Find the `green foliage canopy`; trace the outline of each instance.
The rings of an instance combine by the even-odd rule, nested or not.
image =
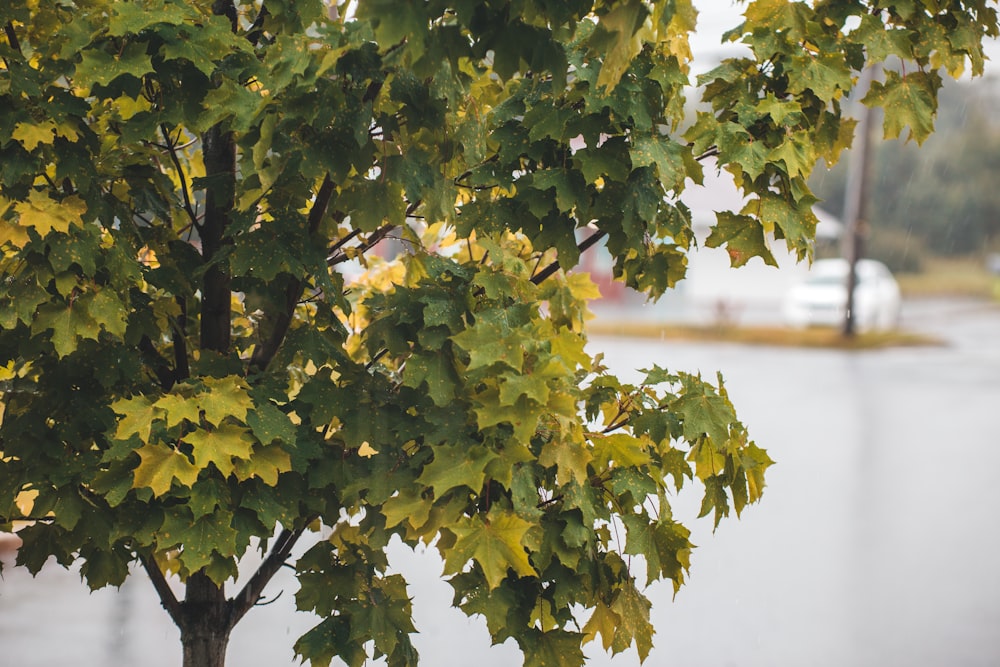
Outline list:
[[[585,303],[596,294],[586,277],[565,273],[599,240],[613,253],[615,278],[656,298],[683,277],[693,231],[679,193],[700,183],[705,159],[731,172],[750,199],[744,210],[723,212],[708,245],[726,245],[735,266],[762,255],[775,238],[806,258],[816,222],[806,180],[820,156],[833,162],[852,134],[840,106],[864,64],[897,55],[917,64],[909,73],[889,79],[867,99],[888,106],[887,132],[906,126],[919,141],[930,131],[940,74],[982,70],[981,38],[997,32],[995,10],[982,0],[881,2],[757,0],[728,38],[749,44],[753,57],[728,60],[700,78],[708,108],[687,124],[684,111],[696,14],[689,1],[356,2],[37,1],[0,4],[0,249],[0,362],[4,410],[0,434],[0,528],[21,527],[18,563],[36,573],[49,557],[66,566],[79,560],[90,587],[120,584],[140,562],[179,627],[188,665],[221,664],[218,649],[304,533],[327,531],[296,563],[299,607],[323,618],[294,648],[314,664],[387,656],[391,666],[416,663],[406,582],[388,570],[385,548],[392,538],[437,548],[460,609],[483,616],[495,641],[516,640],[528,665],[580,665],[582,643],[599,638],[606,650],[650,652],[652,633],[643,583],[667,578],[680,587],[690,560],[689,531],[671,515],[671,495],[696,478],[714,522],[760,498],[769,459],[737,420],[722,383],[651,367],[640,385],[622,383],[585,349]],[[241,555],[255,545],[268,555],[244,588],[226,597]],[[390,237],[404,250],[395,262],[378,263],[371,250]],[[339,269],[353,260],[371,269],[366,280],[347,286]],[[178,601],[165,581],[168,572],[186,582],[186,598]]]

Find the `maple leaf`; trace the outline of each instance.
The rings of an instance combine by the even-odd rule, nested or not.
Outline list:
[[[229,556],[235,553],[238,533],[231,527],[232,517],[225,512],[217,511],[201,517],[185,531],[184,540],[184,546],[179,558],[190,572],[195,572],[207,566],[212,562],[213,554],[224,556]],[[224,578],[216,583],[225,582]]]
[[[291,457],[287,451],[278,445],[255,445],[247,458],[232,457],[233,470],[238,480],[245,480],[256,477],[272,488],[277,484],[279,474],[290,471],[292,467]]]
[[[729,440],[729,427],[735,420],[735,415],[731,404],[726,397],[721,395],[712,387],[696,376],[681,374],[684,392],[673,402],[671,407],[682,416],[684,438],[689,442],[693,443],[704,434],[709,436],[718,448]]]
[[[609,41],[610,45],[602,45],[606,54],[600,72],[597,83],[598,87],[614,88],[630,64],[632,59],[642,49],[642,38],[637,33],[649,11],[643,3],[636,0],[631,0],[617,5],[609,12],[600,18],[600,26],[613,37]]]
[[[204,412],[205,419],[212,424],[220,424],[226,417],[231,417],[240,421],[245,421],[248,411],[253,408],[253,401],[249,394],[249,387],[243,378],[233,375],[220,378],[206,377],[202,381],[208,391],[197,394],[198,405]]]
[[[457,384],[456,373],[450,355],[441,350],[436,354],[412,355],[408,361],[403,373],[403,384],[417,389],[424,383],[427,388],[428,393],[436,404],[440,406],[448,405],[454,398]]]
[[[639,515],[626,515],[621,518],[627,530],[627,539],[625,553],[645,556],[647,568],[647,580],[651,582],[665,577],[673,580],[675,593],[684,582],[684,574],[690,566],[690,554],[694,546],[688,539],[690,532],[683,526],[669,519],[650,522],[647,517]]]
[[[11,134],[11,138],[21,142],[25,150],[32,151],[40,144],[51,144],[55,139],[57,127],[54,121],[48,120],[39,125],[24,123],[17,124]]]
[[[541,632],[532,628],[531,632],[526,634],[524,639],[520,643],[525,655],[524,667],[576,667],[583,664],[584,658],[580,645],[584,635],[563,630],[557,629]]]
[[[483,319],[474,326],[452,337],[452,341],[461,348],[469,353],[471,359],[467,369],[471,371],[501,363],[516,371],[522,371],[524,356],[521,334],[512,330],[500,320]]]
[[[588,465],[594,458],[593,453],[586,448],[582,442],[571,439],[552,439],[544,444],[538,457],[539,464],[548,467],[556,467],[556,479],[559,484],[566,484],[575,479],[580,484],[586,483],[589,478]]]
[[[611,605],[612,610],[617,614],[620,620],[612,645],[612,650],[616,654],[628,649],[634,641],[641,662],[645,661],[652,647],[652,636],[654,631],[649,619],[649,613],[651,606],[650,601],[636,589],[633,582],[623,586]]]
[[[134,471],[134,477],[133,488],[150,488],[155,496],[161,496],[170,490],[171,486],[175,480],[182,485],[189,486],[197,480],[200,468],[196,466],[183,454],[172,448],[162,444],[154,443],[147,443],[136,451],[140,457],[140,464]]]
[[[649,445],[648,440],[623,433],[616,433],[608,435],[593,434],[592,438],[594,459],[603,467],[613,463],[616,466],[640,466],[650,462]]]
[[[773,256],[764,237],[763,227],[755,218],[745,215],[737,215],[730,212],[717,212],[717,225],[712,227],[711,232],[705,243],[706,247],[712,248],[725,246],[730,257],[731,267],[741,267],[754,257],[759,257],[767,264],[777,267],[777,262]]]
[[[491,461],[497,458],[497,454],[485,447],[461,445],[445,445],[433,447],[434,459],[426,465],[417,481],[423,485],[432,488],[436,497],[440,498],[452,488],[465,486],[477,493],[482,488],[485,476],[485,469]]]
[[[584,634],[583,643],[593,641],[600,633],[602,640],[603,648],[608,651],[611,647],[618,627],[621,621],[621,617],[609,607],[601,602],[598,602],[587,622],[582,629]]]
[[[144,443],[149,441],[151,426],[154,420],[164,415],[162,409],[158,408],[145,396],[140,395],[129,399],[119,399],[111,404],[111,409],[123,417],[118,422],[114,437],[120,440],[126,440],[136,433]]]
[[[519,576],[532,576],[536,574],[524,546],[526,535],[532,524],[516,515],[507,511],[494,508],[486,516],[478,515],[464,518],[451,528],[457,538],[455,544],[445,552],[445,574],[455,574],[461,571],[470,560],[474,559],[481,567],[490,589],[495,589],[507,575],[510,568]]]
[[[197,429],[183,436],[183,440],[193,446],[193,457],[196,466],[201,469],[207,468],[209,464],[213,464],[226,477],[234,471],[234,459],[248,460],[253,449],[254,439],[246,428],[229,423],[225,423],[213,430]]]
[[[873,81],[869,91],[861,102],[869,106],[881,106],[886,110],[883,121],[884,134],[887,139],[898,138],[905,127],[910,126],[910,135],[918,144],[923,143],[933,130],[933,124],[937,106],[936,92],[942,84],[941,76],[936,72],[908,72],[905,77],[894,71],[886,71],[886,82]]]
[[[82,217],[87,209],[86,203],[77,195],[73,195],[57,200],[38,190],[31,190],[27,200],[15,203],[13,209],[19,214],[19,224],[24,227],[34,229],[42,238],[53,231],[67,233],[71,225],[81,227],[83,223]]]

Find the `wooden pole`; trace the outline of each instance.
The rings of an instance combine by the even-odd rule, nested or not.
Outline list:
[[[859,102],[859,120],[856,130],[856,143],[850,157],[845,195],[844,218],[845,228],[842,251],[849,265],[846,285],[847,297],[842,333],[846,337],[854,337],[857,327],[856,316],[855,289],[857,285],[857,263],[864,255],[864,241],[867,235],[867,217],[872,167],[872,151],[874,124],[873,110]],[[881,71],[880,64],[873,64],[862,71],[857,87],[859,100],[866,94],[873,80]]]

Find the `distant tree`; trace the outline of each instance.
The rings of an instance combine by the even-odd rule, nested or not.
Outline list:
[[[907,247],[919,254],[923,249],[939,255],[962,255],[981,252],[1000,241],[1000,191],[992,185],[1000,169],[1000,118],[995,111],[998,103],[995,82],[987,80],[974,82],[952,82],[942,88],[935,133],[923,145],[901,141],[884,141],[876,144],[870,220],[874,246],[869,250],[902,269],[907,268]],[[821,170],[814,174],[812,185],[828,209],[838,214],[843,206],[846,161],[842,160],[828,172]]]
[[[495,641],[516,640],[530,666],[583,664],[582,644],[599,637],[605,649],[648,656],[653,632],[641,583],[667,578],[681,586],[691,551],[688,530],[671,514],[671,495],[695,478],[714,522],[759,498],[769,460],[737,420],[722,384],[652,366],[640,386],[622,383],[585,349],[585,302],[596,294],[586,276],[565,273],[596,242],[606,242],[619,280],[656,298],[683,277],[692,228],[678,193],[702,178],[701,161],[712,156],[751,198],[745,210],[722,212],[707,244],[727,247],[736,266],[758,255],[771,262],[771,236],[806,257],[816,224],[807,179],[818,157],[833,161],[852,136],[840,106],[864,64],[898,54],[917,65],[879,85],[868,99],[889,108],[888,132],[908,124],[918,140],[930,133],[940,69],[982,71],[980,39],[997,31],[995,10],[984,2],[753,1],[730,38],[750,44],[754,57],[726,61],[701,79],[709,106],[680,137],[695,17],[690,1],[456,2],[176,1],[42,0],[1,5],[0,88],[0,367],[5,411],[0,429],[0,529],[20,528],[19,565],[37,573],[51,557],[65,567],[77,562],[91,588],[122,584],[136,563],[147,573],[180,632],[185,667],[222,666],[229,634],[304,538],[315,543],[296,562],[298,607],[323,619],[294,646],[313,665],[386,656],[390,666],[415,664],[407,582],[389,571],[385,547],[393,537],[439,550],[458,608],[483,616]],[[248,548],[267,554],[241,589],[227,591]],[[379,266],[371,249],[391,237],[404,249],[397,261]],[[373,269],[367,278],[347,286],[339,270],[351,260]],[[171,575],[184,583],[184,596],[175,596]]]

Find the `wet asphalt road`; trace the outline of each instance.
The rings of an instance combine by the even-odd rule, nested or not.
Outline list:
[[[763,501],[712,533],[708,520],[692,521],[695,550],[689,582],[672,602],[669,586],[652,588],[656,646],[647,664],[686,667],[885,667],[983,667],[1000,665],[1000,482],[1000,310],[966,302],[924,302],[906,305],[904,326],[941,336],[948,345],[857,353],[601,339],[592,342],[620,372],[654,363],[682,371],[723,372],[732,398],[754,439],[776,459]],[[121,589],[88,593],[76,574],[52,566],[34,580],[21,570],[6,570],[0,585],[0,664],[21,667],[146,665],[150,667],[180,667],[178,635],[156,602],[150,585],[138,575]],[[491,647],[483,623],[447,608],[451,589],[437,578],[441,569],[432,555],[408,555],[400,548],[399,568],[410,578],[420,633],[415,639],[425,664],[446,667],[504,667],[520,664],[520,654],[511,646]],[[294,582],[283,572],[272,593],[285,589],[281,600],[251,612],[233,634],[229,657],[230,666],[294,665],[290,646],[311,620],[293,611]],[[591,644],[592,666],[638,665],[634,649],[611,660]],[[681,494],[674,511],[684,518],[696,515],[699,497]]]

